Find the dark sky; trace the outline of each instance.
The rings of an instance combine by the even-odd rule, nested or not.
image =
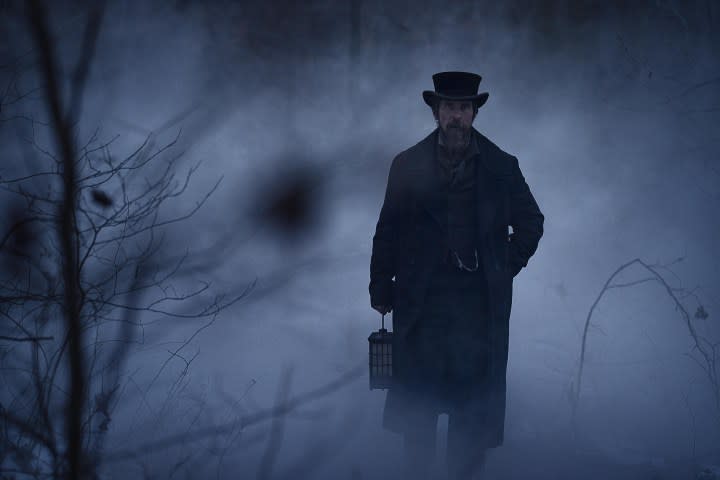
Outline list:
[[[218,291],[237,292],[257,278],[249,297],[225,311],[182,350],[188,358],[198,354],[183,377],[184,362],[173,358],[152,386],[151,381],[173,347],[188,338],[201,324],[145,316],[147,342],[134,351],[127,368],[135,377],[123,392],[107,447],[118,450],[168,434],[230,422],[238,416],[272,406],[285,370],[292,366],[291,395],[313,390],[367,361],[367,335],[380,324],[367,295],[371,242],[392,157],[428,135],[435,124],[421,96],[436,71],[465,70],[479,73],[489,98],[473,125],[517,159],[545,217],[545,233],[535,256],[515,280],[511,321],[506,445],[490,454],[488,469],[503,478],[580,478],[611,478],[626,478],[655,469],[666,473],[719,458],[720,418],[708,379],[696,362],[687,324],[660,283],[646,282],[609,291],[593,312],[578,418],[579,439],[573,439],[569,412],[584,322],[605,281],[621,265],[635,258],[656,266],[692,315],[701,304],[710,316],[691,321],[707,342],[718,342],[720,203],[720,61],[720,7],[712,1],[548,1],[470,2],[354,0],[350,2],[320,1],[176,2],[108,1],[77,126],[78,138],[113,139],[112,154],[121,157],[133,151],[149,134],[158,146],[179,137],[170,154],[180,154],[179,177],[200,161],[187,192],[170,205],[176,213],[191,208],[221,177],[223,182],[196,216],[167,230],[169,252],[191,251],[196,265],[213,265],[178,282],[178,290],[205,279]],[[310,478],[350,478],[353,468],[364,478],[382,478],[402,451],[400,439],[380,429],[384,393],[368,390],[366,376],[288,416],[274,474],[296,478],[297,468],[315,468]],[[138,462],[121,463],[122,474],[163,476],[187,456],[186,471],[226,478],[255,474],[267,443],[270,422],[209,441],[189,441]],[[49,19],[66,81],[78,56],[89,5],[81,2],[52,2]],[[5,59],[24,58],[23,86],[37,85],[32,45],[20,7],[10,1],[3,14],[0,52]],[[26,127],[2,123],[2,169],[16,173],[33,168],[18,152]],[[296,225],[278,227],[267,207],[294,187],[307,202]],[[47,115],[39,93],[12,108],[42,118]],[[633,266],[616,280],[627,283],[648,278],[648,271]]]

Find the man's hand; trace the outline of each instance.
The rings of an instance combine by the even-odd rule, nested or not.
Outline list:
[[[384,315],[391,311],[392,307],[391,306],[383,305],[371,305],[373,309],[374,309],[380,313],[380,314]]]

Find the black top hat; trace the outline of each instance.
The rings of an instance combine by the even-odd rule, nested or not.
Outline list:
[[[451,71],[437,73],[432,76],[434,85],[435,91],[423,90],[423,98],[426,104],[432,107],[434,100],[438,99],[457,100],[472,100],[478,109],[487,101],[489,94],[486,92],[478,94],[478,87],[482,77],[474,73]]]

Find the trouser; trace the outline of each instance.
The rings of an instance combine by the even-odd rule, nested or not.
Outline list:
[[[449,480],[469,480],[477,478],[481,473],[485,462],[486,450],[483,446],[483,441],[476,437],[477,432],[466,427],[468,423],[462,415],[449,413],[446,459],[447,476]],[[413,429],[404,432],[404,459],[405,477],[409,479],[429,479],[435,454],[436,430],[437,414],[428,416],[415,424]]]
[[[480,401],[488,365],[487,296],[481,272],[460,271],[448,265],[440,265],[429,287],[422,315],[413,334],[401,354],[400,374],[404,387],[408,393],[407,414],[408,420],[404,434],[406,469],[410,478],[427,478],[435,451],[436,428],[438,413],[448,412],[447,470],[449,479],[470,479],[483,467],[485,456],[485,444],[483,422],[475,408],[470,415],[465,407],[468,403]]]

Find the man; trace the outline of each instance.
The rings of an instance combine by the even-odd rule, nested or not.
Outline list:
[[[479,109],[488,100],[488,92],[477,94],[481,76],[465,72],[444,72],[433,75],[434,91],[423,91],[423,99],[432,109],[438,127],[423,140],[396,156],[391,164],[385,196],[373,240],[369,288],[372,308],[383,314],[393,310],[393,341],[394,385],[388,390],[383,419],[383,427],[404,435],[407,478],[424,478],[434,455],[437,414],[445,412],[449,415],[447,462],[449,478],[470,478],[484,466],[485,450],[503,443],[509,322],[513,279],[535,252],[543,232],[544,218],[521,172],[516,158],[500,149],[471,126]]]

